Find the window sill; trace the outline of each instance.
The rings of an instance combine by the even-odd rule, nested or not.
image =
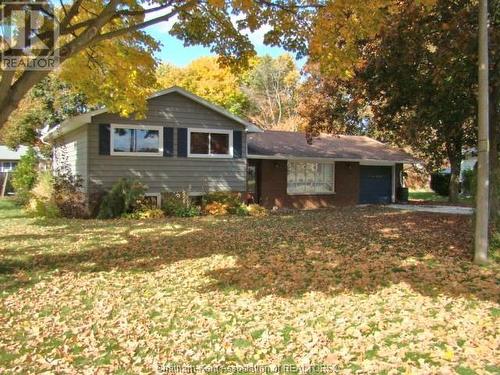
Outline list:
[[[129,156],[138,157],[136,156],[143,157],[162,157],[163,155],[163,151],[160,152],[162,153],[151,153],[131,152],[115,152],[111,151],[110,154],[112,156]]]
[[[233,155],[228,154],[224,155],[220,154],[221,155],[213,154],[209,154],[211,155],[205,154],[188,154],[188,157],[191,158],[196,158],[215,159],[232,159],[233,157]]]
[[[309,193],[311,192],[306,193],[302,193],[288,192],[287,190],[287,195],[294,196],[319,196],[330,195],[334,195],[337,193],[335,192],[319,192]]]

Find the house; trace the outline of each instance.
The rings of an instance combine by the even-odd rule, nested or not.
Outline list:
[[[14,170],[21,157],[26,153],[28,148],[25,146],[19,146],[18,150],[13,150],[4,145],[0,145],[0,173],[10,172]]]
[[[28,148],[25,146],[20,146],[17,150],[13,150],[4,145],[0,145],[0,196],[10,195],[14,193],[13,189],[10,183],[10,174],[16,167],[19,161],[23,155],[27,152]]]
[[[341,204],[382,203],[395,201],[402,164],[414,162],[410,155],[365,137],[334,136],[321,136],[309,146],[303,133],[265,132],[253,124],[179,87],[173,87],[152,95],[148,100],[145,119],[123,118],[104,109],[94,111],[66,120],[43,137],[54,142],[53,164],[56,170],[64,166],[83,178],[83,188],[88,195],[109,189],[120,177],[131,177],[139,179],[148,186],[148,194],[160,201],[162,192],[188,191],[192,196],[214,191],[229,191],[245,193],[246,197],[267,206],[309,208]]]

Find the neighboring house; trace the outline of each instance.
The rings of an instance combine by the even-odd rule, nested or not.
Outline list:
[[[4,145],[0,145],[0,173],[11,172],[14,170],[21,157],[28,151],[28,147],[24,146],[19,146],[18,150],[13,150]]]
[[[315,140],[311,146],[306,143],[304,133],[264,132],[258,127],[195,95],[177,87],[157,92],[148,99],[148,108],[144,119],[123,118],[104,109],[87,113],[67,120],[44,136],[54,142],[54,169],[66,167],[83,178],[83,187],[88,195],[108,189],[121,177],[135,177],[148,186],[148,194],[160,198],[162,192],[188,191],[191,195],[201,195],[214,191],[229,191],[247,193],[246,197],[267,206],[307,208],[339,204],[374,203],[387,203],[395,200],[402,163],[413,163],[410,155],[365,137],[343,137],[323,136]]]
[[[19,146],[18,150],[13,150],[4,145],[0,145],[0,196],[3,196],[13,194],[13,189],[10,183],[10,174],[16,167],[21,157],[27,152],[28,148],[25,146]]]

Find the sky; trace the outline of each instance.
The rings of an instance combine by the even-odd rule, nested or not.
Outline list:
[[[171,21],[158,23],[145,29],[146,32],[162,43],[161,51],[155,56],[162,61],[168,62],[181,67],[186,65],[198,58],[203,56],[214,55],[209,49],[201,46],[195,46],[185,47],[182,41],[170,35],[169,31],[172,25],[175,20]],[[275,57],[286,52],[283,48],[268,46],[263,44],[263,39],[266,29],[260,29],[253,33],[247,33],[255,48],[258,55],[263,55],[267,54]],[[297,62],[300,68],[304,63],[304,59]],[[156,12],[148,15],[150,17],[157,16]]]

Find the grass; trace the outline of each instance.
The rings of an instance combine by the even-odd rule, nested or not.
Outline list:
[[[499,304],[498,264],[480,267],[471,264],[471,218],[460,216],[404,212],[371,207],[277,214],[262,218],[231,217],[153,220],[147,221],[117,220],[48,220],[28,218],[8,200],[0,201],[0,373],[151,373],[161,365],[265,365],[294,364],[298,366],[328,364],[342,373],[493,373],[498,370]]]
[[[445,204],[449,204],[448,197],[439,195],[432,191],[427,191],[421,190],[423,191],[417,190],[419,191],[409,191],[409,201],[425,202]],[[472,197],[467,197],[459,196],[459,205],[471,205],[474,203]]]

